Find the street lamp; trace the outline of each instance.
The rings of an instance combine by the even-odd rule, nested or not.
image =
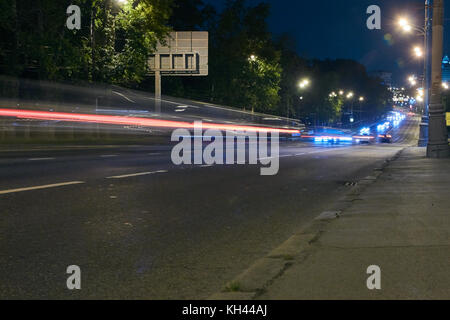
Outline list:
[[[429,34],[432,27],[431,24],[431,8],[434,8],[431,4],[432,0],[425,0],[425,22],[423,28],[414,25],[409,22],[408,19],[404,18],[399,19],[398,24],[402,28],[404,32],[409,33],[414,29],[419,35],[424,37],[424,45],[423,52],[415,51],[416,57],[424,57],[424,71],[423,82],[422,86],[426,91],[423,99],[424,103],[424,107],[423,114],[420,126],[419,146],[426,146],[428,141],[428,120],[429,106],[430,86],[431,78],[430,80],[429,65],[431,60],[430,47],[430,40],[431,38]]]
[[[404,18],[400,18],[398,22],[399,26],[404,30],[402,31],[409,32],[411,31],[411,25],[410,25],[408,20]]]
[[[416,100],[420,102],[424,102],[424,89],[422,88],[418,88],[417,90],[418,94],[417,95]]]
[[[351,116],[350,118],[351,128],[353,128],[354,117],[353,112],[354,100],[352,99],[354,96],[354,94],[351,90],[346,96],[346,98],[352,101],[351,106],[350,112]]]
[[[413,50],[416,57],[421,58],[422,58],[424,54],[421,48],[419,47],[415,47]]]
[[[299,87],[302,89],[303,89],[309,86],[310,84],[310,83],[309,79],[304,79],[299,83]]]
[[[299,85],[299,88],[303,90],[303,89],[307,88],[310,84],[310,80],[306,78],[304,78],[304,79],[300,81],[298,85]],[[305,97],[301,96],[299,98],[301,102],[302,100],[303,102],[304,98]],[[300,112],[299,113],[300,115]]]
[[[414,30],[415,31],[419,33],[421,35],[425,35],[425,29],[410,23],[408,19],[404,18],[400,18],[398,22],[399,25],[405,33],[409,33]]]
[[[408,79],[409,83],[410,81],[411,86],[416,86],[417,84],[416,77],[414,76],[410,76]]]

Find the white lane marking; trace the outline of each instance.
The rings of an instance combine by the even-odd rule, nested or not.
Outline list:
[[[299,154],[295,154],[295,156],[300,156],[305,154],[307,153],[297,153]]]
[[[116,157],[119,155],[102,155],[99,157],[106,158]]]
[[[53,160],[56,158],[52,158],[48,157],[50,158],[31,158],[27,160],[30,161],[42,161],[49,160]]]
[[[106,179],[121,179],[131,177],[141,176],[154,174],[161,173],[166,173],[169,171],[165,170],[160,170],[158,171],[148,172],[144,172],[131,174],[116,176],[107,177]]]
[[[214,165],[211,164],[209,165],[201,165],[200,167],[204,168],[208,167],[212,167]]]
[[[175,102],[163,99],[159,99],[160,101],[171,104],[175,105],[179,105],[179,103],[177,102]],[[199,109],[200,107],[192,105],[187,105],[187,107],[192,108]],[[144,99],[149,100],[157,100],[154,98],[142,96]]]
[[[123,94],[115,91],[111,91],[114,93],[122,97],[128,101],[133,103],[137,103],[131,99],[127,97]]]
[[[290,157],[293,155],[280,155],[279,158]]]
[[[7,190],[0,191],[0,194],[5,194],[21,192],[35,190],[43,189],[60,187],[64,186],[80,184],[84,184],[86,182],[80,181],[73,181],[71,182],[67,182],[54,184],[37,186],[31,187],[20,188]]]
[[[111,109],[97,109],[95,110],[99,112],[116,113],[125,113],[129,114],[136,113],[147,114],[150,112],[146,110],[127,110],[121,109],[123,110]]]

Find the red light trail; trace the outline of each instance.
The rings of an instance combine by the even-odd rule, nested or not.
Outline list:
[[[120,125],[133,125],[150,127],[169,128],[179,128],[194,129],[194,123],[187,122],[133,117],[102,115],[69,113],[42,111],[38,111],[15,109],[0,109],[0,116],[7,117],[12,117],[24,119],[46,120],[57,121],[93,123]],[[289,129],[261,127],[238,125],[234,125],[207,123],[202,123],[202,129],[208,129],[227,130],[234,131],[268,132],[290,133],[288,134],[300,133],[300,130]]]

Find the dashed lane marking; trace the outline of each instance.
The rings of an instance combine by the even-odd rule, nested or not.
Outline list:
[[[143,172],[130,174],[115,176],[108,177],[105,179],[120,179],[132,177],[142,176],[155,174],[160,173],[166,173],[169,171],[165,170],[159,170],[157,171],[147,172]]]
[[[49,158],[31,158],[27,160],[30,161],[44,161],[49,160],[53,160],[56,158],[52,158],[48,157]]]

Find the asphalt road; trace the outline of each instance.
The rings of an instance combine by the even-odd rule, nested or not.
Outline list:
[[[54,299],[202,299],[221,289],[225,283],[243,271],[257,259],[265,255],[322,212],[348,188],[345,184],[363,178],[406,145],[416,143],[419,119],[409,119],[396,131],[394,144],[326,146],[302,142],[283,143],[280,148],[280,170],[276,176],[260,176],[260,165],[204,166],[176,166],[171,163],[169,147],[128,146],[83,149],[0,152],[0,299],[19,299],[23,298]],[[82,290],[70,291],[66,288],[66,268],[70,265],[79,265],[82,272]]]

